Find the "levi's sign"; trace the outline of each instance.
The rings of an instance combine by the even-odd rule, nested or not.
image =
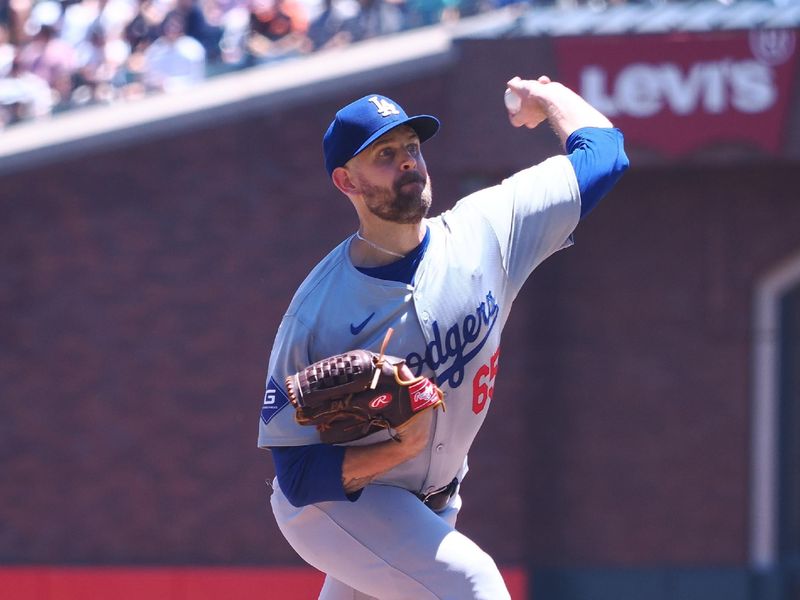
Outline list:
[[[697,62],[685,69],[679,64],[666,62],[661,64],[634,63],[623,68],[612,82],[603,67],[589,66],[581,71],[581,90],[586,98],[609,117],[624,115],[635,117],[651,117],[665,110],[683,116],[701,112],[718,115],[728,111],[755,113],[767,111],[776,103],[778,93],[771,68],[752,59],[738,61],[724,59],[719,61]]]
[[[781,131],[786,126],[797,55],[796,31],[792,30],[763,31],[621,37],[565,38],[556,41],[560,79],[575,89],[623,130],[630,144],[645,146],[670,155],[678,155],[710,145],[733,144],[756,146],[769,153],[780,152]]]

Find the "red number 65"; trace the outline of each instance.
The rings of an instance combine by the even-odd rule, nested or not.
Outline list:
[[[500,348],[491,356],[489,363],[481,366],[477,371],[473,379],[473,398],[472,409],[475,414],[479,414],[486,406],[487,399],[492,399],[495,379],[497,374]]]

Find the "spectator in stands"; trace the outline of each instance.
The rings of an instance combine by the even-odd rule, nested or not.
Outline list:
[[[162,5],[156,0],[139,0],[138,10],[131,21],[126,27],[124,31],[124,37],[130,48],[131,53],[141,53],[161,35],[161,25],[166,15]]]
[[[209,24],[219,27],[222,31],[220,43],[224,62],[240,62],[241,52],[234,51],[233,54],[238,54],[238,59],[230,60],[224,56],[226,43],[231,50],[233,46],[238,46],[239,51],[244,47],[243,41],[249,29],[250,9],[250,0],[199,0],[202,4],[204,14]]]
[[[32,0],[7,0],[7,7],[6,12],[7,18],[5,21],[9,28],[9,36],[12,44],[18,48],[29,38],[23,29],[29,17],[32,7]]]
[[[16,51],[10,40],[8,25],[4,22],[0,22],[0,77],[4,77],[8,75],[10,71]]]
[[[0,130],[8,125],[27,119],[45,116],[51,113],[53,102],[53,97],[49,85],[41,78],[25,69],[18,57],[14,57],[8,75],[0,79]]]
[[[64,9],[63,17],[60,32],[61,39],[65,41],[75,48],[85,40],[90,27],[100,17],[100,10],[96,0],[83,0],[77,1],[69,0],[69,2],[61,2]]]
[[[308,36],[312,44],[313,50],[345,46],[353,40],[353,32],[345,25],[354,22],[360,10],[360,6],[356,0],[325,0],[323,10],[312,22],[309,27]]]
[[[313,47],[307,36],[308,22],[303,6],[296,0],[251,0],[249,30],[246,42],[247,64],[261,64],[308,53]]]
[[[246,41],[249,36],[251,14],[247,2],[244,0],[244,4],[238,4],[229,5],[219,17],[219,21],[223,29],[223,33],[220,43],[222,62],[230,69],[246,67]]]
[[[212,26],[223,28],[223,22],[227,14],[233,10],[239,8],[246,8],[247,4],[246,0],[198,0],[204,16],[207,22]]]
[[[144,85],[148,91],[173,91],[186,88],[205,79],[205,50],[197,40],[185,34],[183,14],[172,10],[165,18],[162,27],[162,35],[144,51]]]
[[[246,66],[245,57],[245,50],[246,40],[249,35],[250,17],[249,0],[196,0],[201,3],[204,16],[208,24],[219,32],[216,46],[217,60],[206,68],[209,76],[232,71]]]
[[[136,15],[138,6],[136,0],[95,0],[99,3],[100,11],[99,19],[108,39],[113,40],[124,37],[124,30]],[[80,0],[85,3],[88,0]]]
[[[461,0],[408,0],[407,15],[409,27],[413,28],[433,25],[440,22],[451,22],[458,19],[461,13]]]
[[[136,15],[136,6],[134,0],[69,0],[65,2],[61,1],[65,4],[69,4],[64,11],[63,24],[61,28],[61,38],[76,47],[87,39],[89,30],[96,22],[102,27],[104,34],[108,40],[116,40],[124,37],[124,30]]]
[[[349,20],[344,26],[351,33],[353,41],[360,41],[379,36],[398,32],[404,28],[405,21],[401,8],[402,4],[385,0],[358,0],[359,10],[355,17]]]
[[[161,26],[167,13],[159,0],[139,0],[138,8],[135,15],[124,31],[124,37],[130,49],[130,53],[124,69],[125,84],[122,90],[123,96],[127,98],[142,97],[145,93],[144,79],[145,63],[144,54],[147,48],[161,36]]]
[[[22,47],[18,55],[20,66],[23,71],[35,74],[46,82],[55,93],[55,109],[63,109],[69,106],[72,88],[72,76],[76,67],[74,48],[58,37],[58,28],[61,16],[61,5],[53,0],[46,0],[34,6],[26,24],[26,30],[32,37],[30,41]]]
[[[176,9],[184,18],[184,24],[186,35],[192,37],[202,44],[206,52],[206,60],[210,62],[219,60],[221,54],[220,43],[223,31],[221,27],[209,23],[197,0],[177,0]]]
[[[123,83],[122,69],[129,57],[129,45],[123,40],[118,38],[109,41],[101,24],[98,20],[90,28],[86,40],[77,47],[77,64],[78,68],[75,80],[76,87],[73,93],[73,101],[77,104],[84,104],[94,102],[111,102],[116,98],[118,89],[122,87]]]

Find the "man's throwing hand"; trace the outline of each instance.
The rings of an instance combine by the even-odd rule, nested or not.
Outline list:
[[[515,77],[507,82],[507,89],[506,93],[517,100],[509,104],[509,100],[506,101],[510,122],[516,127],[525,126],[529,128],[534,128],[549,117],[550,103],[546,87],[550,85],[559,85],[552,83],[549,77],[543,75],[535,80],[524,80],[519,77]]]

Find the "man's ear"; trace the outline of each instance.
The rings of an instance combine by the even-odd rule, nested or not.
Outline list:
[[[348,196],[357,193],[357,187],[354,182],[349,171],[343,167],[337,167],[332,173],[332,180],[335,186],[343,193]]]

